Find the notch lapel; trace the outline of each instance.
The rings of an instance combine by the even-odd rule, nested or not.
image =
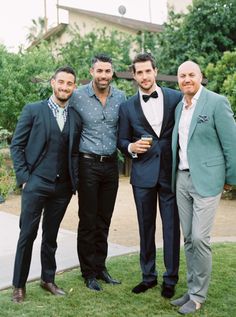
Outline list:
[[[206,103],[206,96],[207,92],[205,88],[203,87],[202,91],[197,101],[194,112],[192,118],[189,131],[188,140],[188,144],[192,136],[197,124],[197,120],[198,116],[202,113],[202,109],[203,110]]]

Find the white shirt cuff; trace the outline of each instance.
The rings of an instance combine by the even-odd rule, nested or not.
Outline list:
[[[137,158],[138,157],[137,153],[132,152],[131,149],[131,142],[128,146],[128,151],[132,157],[133,158]]]

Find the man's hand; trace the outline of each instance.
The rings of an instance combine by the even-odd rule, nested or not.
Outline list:
[[[231,191],[233,187],[232,185],[226,184],[224,186],[224,191],[227,192]]]
[[[134,153],[140,154],[144,153],[151,147],[148,141],[144,141],[140,139],[140,140],[137,141],[133,143],[131,143],[130,148],[131,152]]]
[[[22,184],[22,188],[23,190],[26,184],[27,183],[25,183]]]

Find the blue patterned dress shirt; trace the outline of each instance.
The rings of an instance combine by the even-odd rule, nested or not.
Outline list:
[[[101,155],[111,155],[117,150],[117,128],[119,112],[119,106],[126,98],[124,93],[110,85],[110,91],[104,107],[95,94],[92,84],[92,81],[88,84],[82,86],[75,90],[69,102],[72,107],[74,107],[81,117],[83,126],[82,129],[80,145],[80,152]]]

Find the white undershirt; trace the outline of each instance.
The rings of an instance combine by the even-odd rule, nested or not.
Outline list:
[[[189,169],[189,165],[187,157],[187,152],[188,138],[190,126],[192,119],[192,118],[196,105],[198,99],[202,90],[202,86],[201,86],[197,93],[194,95],[191,101],[193,103],[189,106],[188,107],[185,98],[183,98],[183,106],[178,128],[179,140],[179,165],[178,167],[180,170]]]
[[[147,120],[159,138],[161,130],[163,119],[163,95],[162,91],[160,87],[156,86],[156,90],[158,94],[158,98],[151,98],[146,102],[143,101],[142,95],[145,94],[139,88],[140,100],[142,109]]]
[[[163,116],[164,108],[163,95],[162,91],[160,87],[156,85],[156,90],[158,94],[158,98],[151,98],[146,102],[143,101],[143,97],[141,96],[145,94],[139,88],[140,101],[142,109],[147,120],[157,135],[160,136],[161,128],[162,128]],[[131,145],[131,142],[128,147],[128,152],[132,155],[133,159],[138,157],[136,153],[132,153],[130,149]]]

